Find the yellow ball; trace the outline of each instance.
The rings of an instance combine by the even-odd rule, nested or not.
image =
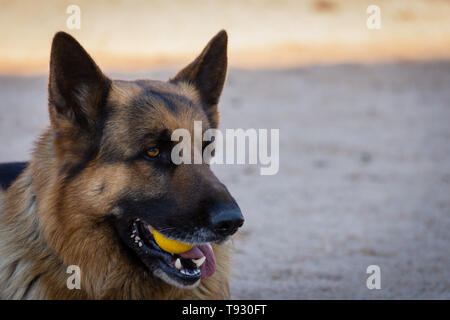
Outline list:
[[[170,239],[167,238],[163,235],[155,230],[153,230],[153,234],[155,242],[164,250],[168,252],[176,254],[183,253],[188,251],[194,247],[194,245],[185,243]]]

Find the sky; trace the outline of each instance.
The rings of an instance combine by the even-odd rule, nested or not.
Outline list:
[[[0,39],[2,46],[0,53],[0,74],[45,73],[48,69],[48,62],[52,36],[59,30],[68,32],[78,39],[99,64],[110,71],[143,71],[154,68],[177,67],[195,57],[213,35],[223,28],[229,33],[229,58],[231,66],[242,68],[286,68],[308,64],[387,61],[392,60],[421,60],[448,59],[450,55],[450,0],[440,0],[250,0],[246,1],[230,0],[171,0],[130,0],[64,1],[0,0]],[[366,12],[369,5],[377,5],[380,9],[380,29],[368,29],[366,22],[371,14]],[[72,14],[65,11],[71,4],[80,7],[80,29],[70,29],[67,23]]]

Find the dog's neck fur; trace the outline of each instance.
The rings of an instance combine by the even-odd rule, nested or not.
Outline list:
[[[211,278],[205,279],[195,290],[179,289],[169,285],[128,261],[119,250],[119,246],[105,242],[105,246],[117,248],[106,252],[89,252],[90,247],[99,248],[98,243],[94,246],[88,244],[93,238],[80,242],[62,243],[61,230],[59,230],[56,212],[58,208],[55,195],[58,190],[56,160],[54,156],[53,132],[49,129],[38,142],[31,162],[28,167],[5,193],[0,192],[0,298],[5,299],[174,299],[212,299],[229,298],[228,281],[228,259],[229,249],[227,245],[214,246],[217,263],[217,271]],[[81,289],[68,289],[66,283],[70,274],[65,272],[70,264],[79,264],[81,271]],[[64,253],[69,253],[80,258],[74,263],[64,258]],[[107,261],[101,266],[99,261]]]

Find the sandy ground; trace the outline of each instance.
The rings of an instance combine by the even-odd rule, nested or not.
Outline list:
[[[260,176],[258,166],[216,166],[216,171],[238,201],[246,217],[246,224],[235,241],[236,253],[234,257],[231,287],[234,299],[268,299],[355,298],[368,299],[431,298],[450,299],[450,66],[449,62],[354,65],[316,66],[285,70],[265,70],[255,71],[231,70],[222,101],[222,128],[280,128],[280,171],[275,176]],[[46,96],[46,77],[5,77],[0,77],[0,161],[27,160],[34,138],[47,123]],[[381,290],[367,290],[366,285],[366,267],[373,264],[381,267]],[[128,78],[145,77],[166,79],[170,74],[167,70],[127,76]]]

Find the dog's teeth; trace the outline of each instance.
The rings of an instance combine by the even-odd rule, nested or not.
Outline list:
[[[134,221],[139,222],[141,220],[138,218]]]
[[[139,242],[138,246],[139,244],[139,247],[142,247],[143,244],[141,243],[143,242]]]
[[[136,236],[135,239],[137,240],[141,240],[139,236]]]
[[[132,234],[131,237],[132,238],[135,236]]]
[[[182,266],[181,262],[179,258],[177,258],[175,262],[175,267],[179,270],[180,270]]]
[[[196,259],[192,259],[192,260],[197,266],[198,267],[199,267],[205,262],[206,258],[204,255],[202,258]]]

